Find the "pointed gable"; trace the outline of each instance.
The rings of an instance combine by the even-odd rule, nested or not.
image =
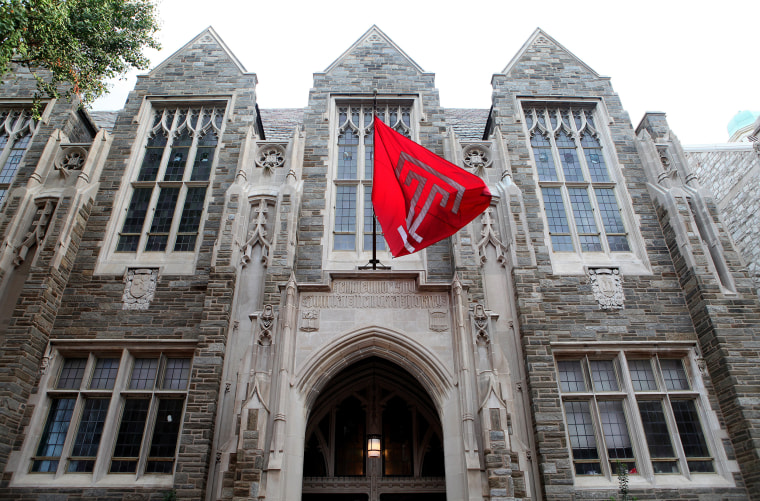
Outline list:
[[[522,62],[530,62],[530,72],[534,73],[542,68],[549,72],[557,71],[579,73],[583,73],[594,78],[600,78],[600,75],[580,59],[541,29],[537,28],[501,73],[508,76],[516,70],[523,71]],[[542,62],[541,68],[536,68],[536,61]]]
[[[214,71],[219,72],[218,65],[227,65],[232,69],[236,69],[238,74],[249,74],[245,68],[211,26],[209,26],[195,37],[150,71],[148,77],[154,77],[176,67],[186,73],[202,70],[207,66],[215,66]]]
[[[333,73],[339,68],[348,69],[352,67],[370,67],[381,64],[384,70],[410,69],[419,75],[426,72],[413,60],[384,33],[374,24],[370,29],[366,32],[325,70],[325,74]]]

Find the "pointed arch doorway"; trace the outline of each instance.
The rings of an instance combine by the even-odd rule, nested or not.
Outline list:
[[[353,364],[336,375],[324,388],[314,404],[306,428],[304,458],[302,501],[446,501],[442,428],[435,406],[426,392],[413,376],[396,364],[377,357],[371,357]],[[378,445],[379,451],[369,451]]]

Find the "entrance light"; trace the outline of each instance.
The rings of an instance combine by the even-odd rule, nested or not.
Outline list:
[[[381,453],[381,439],[380,435],[368,435],[368,457],[380,457]]]

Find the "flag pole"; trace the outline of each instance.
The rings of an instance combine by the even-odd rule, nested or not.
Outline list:
[[[373,216],[372,249],[372,258],[367,265],[359,267],[359,269],[369,269],[371,264],[371,269],[376,271],[379,263],[382,269],[388,269],[389,267],[381,264],[377,258],[377,222],[375,214],[374,203],[372,206]],[[376,87],[373,91],[373,133],[376,126],[374,122],[377,118],[377,90]],[[376,152],[376,146],[373,140],[373,162]],[[374,171],[374,165],[373,167],[373,173]]]

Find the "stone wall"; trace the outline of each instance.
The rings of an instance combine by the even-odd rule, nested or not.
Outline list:
[[[719,145],[692,146],[684,148],[689,165],[699,178],[702,185],[710,189],[714,195],[719,212],[755,283],[756,290],[760,295],[760,217],[760,196],[757,191],[760,184],[760,151],[747,144],[727,144]]]

